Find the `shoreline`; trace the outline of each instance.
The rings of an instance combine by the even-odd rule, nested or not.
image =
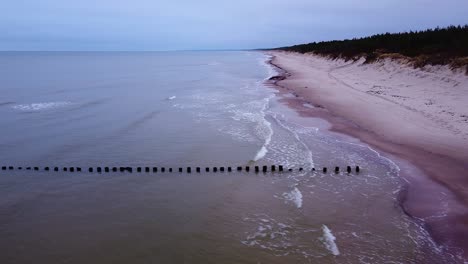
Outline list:
[[[463,179],[467,174],[468,148],[464,148],[460,141],[452,140],[447,148],[440,147],[440,139],[444,139],[444,134],[434,139],[429,135],[425,135],[430,139],[420,144],[411,141],[414,135],[395,143],[395,139],[405,138],[405,133],[383,133],[374,127],[380,124],[372,119],[379,115],[366,116],[367,122],[346,112],[350,109],[360,111],[362,106],[368,102],[356,100],[347,100],[346,96],[355,96],[346,93],[357,92],[344,82],[329,98],[323,98],[322,94],[327,93],[327,82],[340,84],[340,80],[331,76],[329,71],[320,68],[314,72],[309,72],[307,64],[303,61],[295,62],[296,58],[291,58],[289,62],[277,56],[308,56],[291,53],[279,52],[266,52],[273,57],[267,62],[280,71],[277,76],[270,78],[270,83],[281,93],[291,93],[296,96],[296,100],[283,100],[287,105],[297,111],[300,115],[308,117],[317,117],[328,121],[330,125],[327,130],[331,132],[348,135],[358,139],[383,153],[397,163],[400,168],[400,177],[406,181],[405,188],[399,195],[399,205],[405,214],[422,223],[437,245],[442,247],[450,253],[457,255],[461,253],[464,257],[468,259],[468,190],[468,179]],[[313,90],[309,88],[315,84],[309,80],[315,77],[313,73],[323,73],[317,79],[324,79],[323,88],[319,87]],[[297,102],[298,98],[303,103],[312,104],[314,108],[305,110]],[[398,115],[403,113],[396,111],[397,121],[393,120],[394,125],[398,125],[402,123]],[[425,129],[424,126],[410,132],[417,135],[420,131]],[[335,67],[342,68],[347,67],[349,63],[344,63]],[[373,110],[372,106],[365,105],[364,110]],[[456,151],[446,152],[458,144]],[[432,145],[436,145],[434,151],[427,151]],[[390,108],[386,114],[392,114],[394,108]],[[393,129],[385,125],[384,129]],[[379,100],[370,102],[378,104]],[[400,127],[394,126],[394,131]],[[309,61],[316,59],[309,57]],[[404,113],[408,109],[402,108]]]

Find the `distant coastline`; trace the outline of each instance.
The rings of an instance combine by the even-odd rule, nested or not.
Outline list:
[[[271,78],[278,90],[291,93],[315,106],[306,113],[301,111],[303,115],[322,118],[330,122],[332,131],[348,134],[386,153],[401,164],[402,170],[400,174],[408,183],[407,190],[401,194],[401,206],[406,213],[417,219],[421,219],[437,243],[447,248],[453,247],[462,248],[468,257],[468,224],[466,224],[468,203],[468,194],[465,190],[468,186],[467,173],[468,147],[468,117],[468,109],[463,102],[468,101],[468,77],[463,73],[450,71],[448,66],[429,66],[424,70],[402,65],[389,59],[382,59],[379,63],[367,64],[364,58],[354,61],[339,59],[332,60],[319,55],[280,51],[268,51],[272,57],[270,64],[280,69],[280,74]],[[293,108],[300,108],[293,102],[288,104]],[[417,167],[404,166],[408,162]],[[451,195],[440,195],[446,192]]]
[[[442,28],[429,29],[422,31],[380,34],[362,38],[316,42],[276,48],[271,50],[276,50],[289,51],[303,53],[312,53],[334,59],[340,58],[346,61],[356,61],[364,57],[366,63],[373,62],[388,58],[397,60],[411,65],[415,67],[422,67],[428,65],[450,65],[452,69],[463,68],[468,75],[468,25],[460,26],[461,25]]]

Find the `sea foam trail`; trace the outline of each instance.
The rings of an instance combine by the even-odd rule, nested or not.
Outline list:
[[[273,135],[273,131],[271,123],[266,119],[266,112],[265,112],[269,104],[270,100],[271,97],[268,97],[263,100],[265,101],[260,112],[261,112],[262,118],[262,122],[263,128],[267,128],[264,136],[265,138],[264,144],[262,146],[255,156],[254,161],[257,161],[263,158],[267,154],[268,150],[267,148],[271,141]]]
[[[325,225],[322,225],[323,236],[322,240],[324,243],[326,247],[332,254],[336,256],[340,254],[339,250],[335,242],[336,238],[332,233],[330,229]]]
[[[282,127],[291,133],[295,138],[304,148],[306,150],[307,160],[310,166],[310,168],[312,168],[316,165],[314,165],[313,156],[312,152],[306,143],[302,140],[301,139],[296,131],[292,128],[288,126],[282,121],[280,119],[277,114],[274,114],[272,115],[275,121]]]
[[[273,130],[271,126],[271,123],[267,120],[266,119],[266,114],[265,112],[269,103],[270,99],[270,97],[265,99],[267,100],[266,101],[262,108],[261,112],[263,117],[263,124],[267,127],[269,132],[265,139],[265,142],[257,153],[254,158],[254,161],[257,161],[263,158],[268,152],[267,146],[270,144],[273,134]],[[265,57],[259,61],[260,64],[268,69],[268,77],[263,80],[265,81],[267,80],[278,73],[276,71],[269,63],[268,65],[267,61],[271,60],[272,56],[266,55],[265,56]]]

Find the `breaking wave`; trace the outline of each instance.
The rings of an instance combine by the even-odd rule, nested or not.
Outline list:
[[[335,242],[336,238],[332,233],[330,229],[325,225],[323,225],[322,228],[323,234],[322,241],[325,245],[328,250],[334,255],[336,256],[340,254],[339,250],[336,243]]]
[[[63,107],[71,104],[71,102],[65,101],[60,101],[58,102],[47,102],[37,103],[25,104],[21,104],[13,105],[12,108],[17,110],[26,111],[37,111],[53,109]]]
[[[287,192],[283,193],[283,197],[287,200],[293,202],[296,206],[297,208],[301,208],[302,206],[303,200],[303,196],[299,189],[296,187],[295,187],[289,192]]]

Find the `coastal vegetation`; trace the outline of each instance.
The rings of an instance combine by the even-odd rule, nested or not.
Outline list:
[[[468,25],[460,26],[461,25],[442,28],[429,29],[421,31],[414,31],[398,33],[388,33],[359,38],[318,42],[277,48],[276,50],[281,50],[305,53],[312,53],[329,57],[334,59],[339,58],[347,60],[357,60],[364,57],[366,63],[372,62],[384,58],[388,58],[406,60],[416,67],[422,67],[426,65],[449,65],[453,68],[458,68],[465,67],[468,74]]]

